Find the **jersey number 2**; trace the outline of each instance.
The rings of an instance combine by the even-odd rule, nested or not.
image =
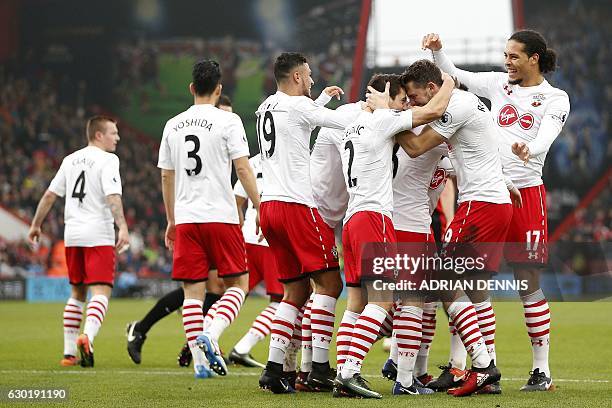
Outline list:
[[[348,187],[351,188],[357,186],[357,178],[351,178],[353,159],[354,161],[354,147],[353,143],[350,140],[345,143],[345,150],[349,150],[349,161],[348,165],[347,172]]]
[[[185,136],[185,143],[190,141],[194,143],[194,149],[188,152],[188,158],[193,158],[196,162],[196,166],[192,169],[186,169],[187,176],[193,176],[197,175],[201,172],[202,168],[202,162],[201,158],[197,154],[200,148],[200,143],[199,138],[195,135],[189,135]]]
[[[82,205],[84,199],[86,195],[84,191],[85,191],[85,171],[83,170],[78,177],[76,181],[73,189],[72,196],[73,198],[77,198]]]
[[[265,111],[264,116],[262,121],[260,116],[258,116],[256,128],[259,142],[261,156],[265,158],[270,158],[274,154],[276,137],[275,132],[275,128],[273,116],[270,111]],[[270,143],[270,149],[265,151],[263,143],[261,139],[262,133],[265,140]],[[269,132],[267,128],[267,127],[269,127]]]

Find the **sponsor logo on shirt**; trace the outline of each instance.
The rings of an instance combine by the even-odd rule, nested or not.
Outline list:
[[[503,87],[504,90],[507,94],[508,95],[512,94],[513,91],[512,90],[508,84],[505,84]]]
[[[529,112],[522,115],[519,115],[517,108],[510,104],[507,104],[501,108],[498,117],[498,122],[499,126],[504,127],[508,127],[518,122],[520,127],[525,130],[529,130],[533,126],[534,122],[534,116]]]
[[[533,100],[531,104],[534,107],[538,107],[542,105],[542,103],[545,99],[545,98],[544,94],[540,93],[539,94],[535,94],[532,98]]]
[[[437,167],[433,174],[432,178],[430,182],[430,186],[429,188],[433,190],[437,189],[440,185],[444,183],[448,175],[447,171],[443,168]]]

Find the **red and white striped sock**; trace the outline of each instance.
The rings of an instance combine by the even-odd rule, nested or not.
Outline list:
[[[275,311],[279,303],[277,302],[271,302],[256,318],[248,332],[244,335],[234,347],[235,351],[240,354],[248,354],[257,343],[265,339],[270,332]]]
[[[299,311],[294,324],[294,328],[291,340],[287,349],[285,355],[283,363],[283,371],[288,372],[296,371],[297,367],[297,356],[298,352],[301,348],[303,332],[302,334],[302,324],[305,308],[305,306],[302,306]]]
[[[84,303],[73,298],[69,298],[65,306],[63,316],[64,338],[64,355],[77,356],[77,348],[76,341],[79,334]]]
[[[337,357],[337,371],[340,372],[345,362],[348,351],[350,347],[352,335],[355,323],[359,317],[359,314],[348,310],[346,310],[343,315],[336,337]]]
[[[546,374],[547,377],[551,377],[549,365],[550,331],[550,322],[551,318],[549,306],[541,289],[533,293],[521,297],[524,309],[525,322],[531,341],[533,356],[532,370],[538,369]]]
[[[205,330],[209,327],[213,320],[216,314],[217,310],[219,306],[219,301],[216,301],[209,309],[207,313],[204,317],[203,329]]]
[[[436,318],[437,302],[428,302],[423,304],[422,333],[422,338],[414,369],[414,373],[417,378],[427,373],[428,365],[428,357],[432,341],[434,336],[436,323]]]
[[[461,370],[465,370],[466,366],[467,352],[463,343],[458,333],[453,324],[451,319],[449,317],[448,327],[449,325],[450,339],[450,347],[449,362],[451,365],[451,367],[457,368]]]
[[[243,304],[246,295],[242,289],[238,287],[230,287],[225,292],[222,297],[218,300],[219,304],[217,308],[215,316],[209,327],[204,331],[208,334],[217,342],[223,332],[235,319],[238,315]]]
[[[491,359],[497,364],[496,358],[495,343],[496,317],[491,304],[491,299],[489,298],[482,302],[473,304],[477,314],[478,324],[486,346]]]
[[[194,368],[199,365],[203,365],[205,357],[203,352],[196,344],[196,338],[203,333],[203,324],[204,318],[202,309],[203,303],[202,301],[195,299],[189,299],[185,298],[183,304],[182,313],[183,321],[183,325],[188,344],[194,360]]]
[[[355,374],[360,372],[363,361],[377,338],[381,327],[387,315],[387,310],[375,304],[367,304],[357,321],[355,323],[350,346],[347,355],[346,360],[342,368],[341,377],[345,379],[351,378]]]
[[[104,318],[108,308],[108,298],[103,295],[93,295],[87,305],[86,318],[83,334],[86,334],[90,342],[92,344],[104,320]]]
[[[312,355],[313,351],[312,346],[311,318],[311,310],[312,300],[315,294],[312,294],[306,304],[304,315],[302,319],[302,351],[301,358],[300,371],[305,372],[310,372],[312,369]]]
[[[294,327],[299,311],[298,307],[286,301],[282,301],[279,305],[275,313],[272,327],[270,340],[268,361],[283,364],[286,351],[291,341],[293,335]]]
[[[489,366],[491,360],[479,328],[475,309],[473,305],[465,295],[452,303],[448,308],[448,312],[466,349],[472,360],[472,365],[477,368],[485,368]]]
[[[311,307],[311,319],[312,347],[313,351],[312,356],[312,361],[316,363],[329,363],[329,350],[334,330],[336,298],[329,296],[315,293]]]
[[[400,302],[395,302],[392,309],[393,313],[393,323],[392,330],[391,343],[389,357],[393,362],[397,364],[398,360],[398,347],[396,335],[396,326],[399,322],[399,318],[401,315],[402,307]]]
[[[423,311],[420,307],[412,306],[402,306],[400,316],[396,319],[398,323],[394,325],[394,330],[397,341],[398,348],[397,381],[406,387],[410,387],[413,382],[413,372],[422,339],[422,323]]]
[[[383,338],[392,336],[393,330],[393,326],[395,314],[401,310],[401,306],[400,302],[394,302],[390,311],[388,312],[386,317],[382,324],[381,329],[378,336],[377,341]]]

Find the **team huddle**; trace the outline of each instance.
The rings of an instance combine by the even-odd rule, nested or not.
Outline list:
[[[337,398],[382,398],[361,375],[362,364],[375,341],[390,336],[389,358],[382,369],[383,376],[393,381],[393,395],[417,395],[443,391],[454,396],[502,393],[495,349],[495,316],[488,291],[482,289],[385,292],[376,289],[367,261],[375,250],[387,251],[407,243],[422,252],[453,258],[467,245],[487,243],[484,268],[464,272],[466,279],[487,279],[498,271],[502,258],[513,267],[515,277],[528,283],[520,292],[534,362],[523,391],[545,391],[554,387],[548,363],[550,311],[539,284],[539,271],[547,262],[547,224],[545,191],[541,177],[546,153],[564,125],[570,108],[567,93],[551,86],[542,75],[555,69],[556,56],[539,33],[526,30],[512,34],[504,51],[506,72],[471,73],[457,68],[444,53],[438,34],[425,35],[422,48],[431,50],[434,60],[417,60],[401,74],[375,74],[370,78],[365,100],[331,109],[324,107],[335,97],[341,99],[342,89],[330,85],[313,101],[310,91],[313,81],[307,59],[299,53],[282,53],[273,64],[278,91],[264,100],[255,113],[259,154],[250,158],[245,128],[222,94],[221,69],[215,61],[205,60],[195,63],[190,91],[194,98],[193,106],[166,122],[158,156],[168,226],[165,235],[166,246],[173,252],[172,278],[182,282],[182,288],[164,297],[145,318],[128,326],[128,353],[138,364],[147,331],[158,319],[181,307],[187,342],[178,359],[181,366],[193,363],[196,379],[229,373],[218,343],[222,332],[234,322],[250,290],[263,281],[271,301],[229,355],[230,362],[263,369],[258,386],[273,393],[330,392]],[[64,311],[64,365],[93,366],[93,342],[106,313],[113,280],[115,252],[127,246],[128,234],[121,204],[121,183],[117,156],[112,153],[119,138],[113,119],[95,116],[87,126],[89,146],[67,156],[38,207],[30,232],[32,242],[38,238],[42,221],[57,197],[73,191],[66,199],[66,249],[72,293]],[[428,373],[428,355],[435,329],[438,304],[445,310],[451,335],[449,363],[436,379]],[[443,247],[439,252],[432,231],[432,218],[450,174],[457,181],[457,210],[443,226]],[[347,309],[337,313],[336,302],[343,288],[334,229],[341,227]],[[251,348],[270,335],[268,362],[262,365],[250,356]],[[457,277],[453,270],[419,271],[410,278],[422,281]],[[336,336],[336,369],[329,362],[336,315],[342,316]],[[83,334],[78,335],[88,287],[92,289]],[[311,132],[321,127],[311,152]],[[231,186],[232,165],[239,181]],[[120,230],[114,243],[113,220]],[[490,110],[478,96],[491,101]],[[472,368],[465,369],[468,354]]]

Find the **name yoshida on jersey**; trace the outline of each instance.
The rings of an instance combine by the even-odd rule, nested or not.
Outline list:
[[[60,168],[48,187],[50,191],[61,197],[66,196],[64,215],[65,224],[64,239],[66,247],[73,247],[114,246],[115,242],[114,222],[112,214],[106,200],[107,195],[122,194],[122,189],[118,157],[95,146],[88,146],[65,157],[61,164]]]
[[[570,112],[570,101],[566,92],[552,86],[545,80],[537,86],[526,87],[508,84],[508,73],[496,72],[488,72],[474,73],[457,69],[441,50],[433,54],[441,69],[456,77],[468,87],[469,91],[491,100],[491,112],[501,140],[500,150],[504,174],[510,178],[517,188],[525,188],[542,184],[542,169],[549,148],[561,131]],[[529,146],[532,156],[526,165],[510,150],[514,142],[524,142]]]
[[[237,114],[221,110],[209,104],[198,104],[191,107],[168,121],[164,129],[159,151],[158,168],[175,171],[175,224],[194,223],[210,223],[214,222],[235,224],[239,223],[231,182],[232,160],[250,155],[243,123]]]

